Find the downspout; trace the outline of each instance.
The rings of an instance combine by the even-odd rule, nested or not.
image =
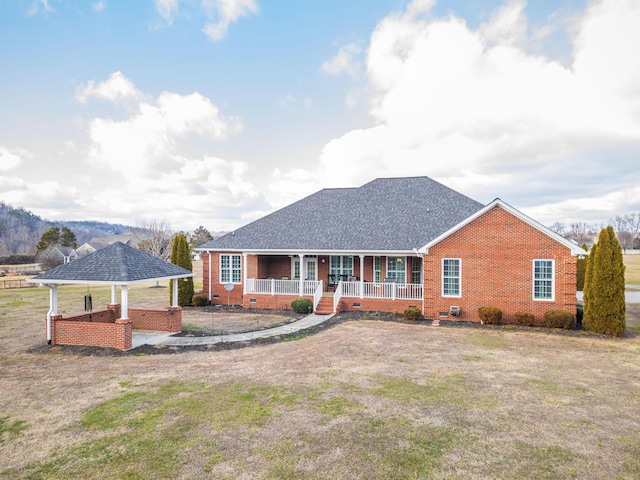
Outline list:
[[[47,343],[51,346],[52,338],[52,316],[57,315],[57,285],[46,285],[50,290],[50,308],[47,314],[47,324],[46,329]]]

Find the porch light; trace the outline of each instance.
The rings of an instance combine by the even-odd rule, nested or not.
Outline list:
[[[397,263],[403,263],[403,258],[399,257],[398,259],[397,257]]]

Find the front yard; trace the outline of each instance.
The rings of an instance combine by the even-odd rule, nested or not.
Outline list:
[[[341,323],[318,334],[291,341],[227,351],[193,351],[180,354],[118,357],[76,355],[54,348],[45,353],[26,353],[31,345],[44,343],[44,318],[48,303],[46,288],[0,292],[0,479],[89,478],[271,478],[276,479],[381,478],[476,478],[640,478],[640,305],[628,305],[627,334],[619,339],[541,329],[441,327],[360,319]],[[166,305],[168,290],[143,287],[132,288],[130,306]],[[80,308],[86,289],[65,286],[61,291],[61,308],[67,315]],[[109,294],[93,289],[94,305]],[[204,313],[200,327],[208,328],[209,314]],[[267,323],[266,317],[252,317],[248,322]]]

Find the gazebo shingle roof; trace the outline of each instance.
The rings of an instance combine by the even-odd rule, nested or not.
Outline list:
[[[127,284],[140,282],[193,276],[192,272],[151,255],[147,253],[119,242],[115,242],[109,246],[89,254],[79,259],[52,269],[28,280],[33,283],[56,283],[60,284],[87,283]]]

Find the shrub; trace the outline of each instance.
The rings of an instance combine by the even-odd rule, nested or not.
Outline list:
[[[550,310],[544,313],[544,325],[549,328],[559,328],[570,329],[575,328],[575,317],[570,313],[565,311],[559,310]]]
[[[291,302],[291,307],[293,311],[300,314],[311,313],[313,308],[313,304],[311,300],[307,298],[297,298]]]
[[[502,318],[502,312],[499,308],[491,306],[483,306],[478,309],[479,316],[482,323],[487,324],[500,325]]]
[[[407,320],[412,321],[416,321],[420,319],[421,315],[421,313],[419,309],[415,307],[409,307],[404,310],[404,318]]]
[[[208,303],[208,299],[206,295],[204,294],[195,294],[192,299],[192,303],[193,305],[198,307],[202,306],[206,306]]]
[[[597,244],[593,246],[587,262],[584,291],[584,314],[582,323],[585,330],[608,335],[620,336],[624,333],[626,325],[625,314],[625,291],[624,266],[621,247],[611,226],[600,231]]]
[[[534,322],[535,318],[533,314],[529,312],[520,311],[515,313],[516,324],[518,325],[525,326],[530,326],[534,325]]]

